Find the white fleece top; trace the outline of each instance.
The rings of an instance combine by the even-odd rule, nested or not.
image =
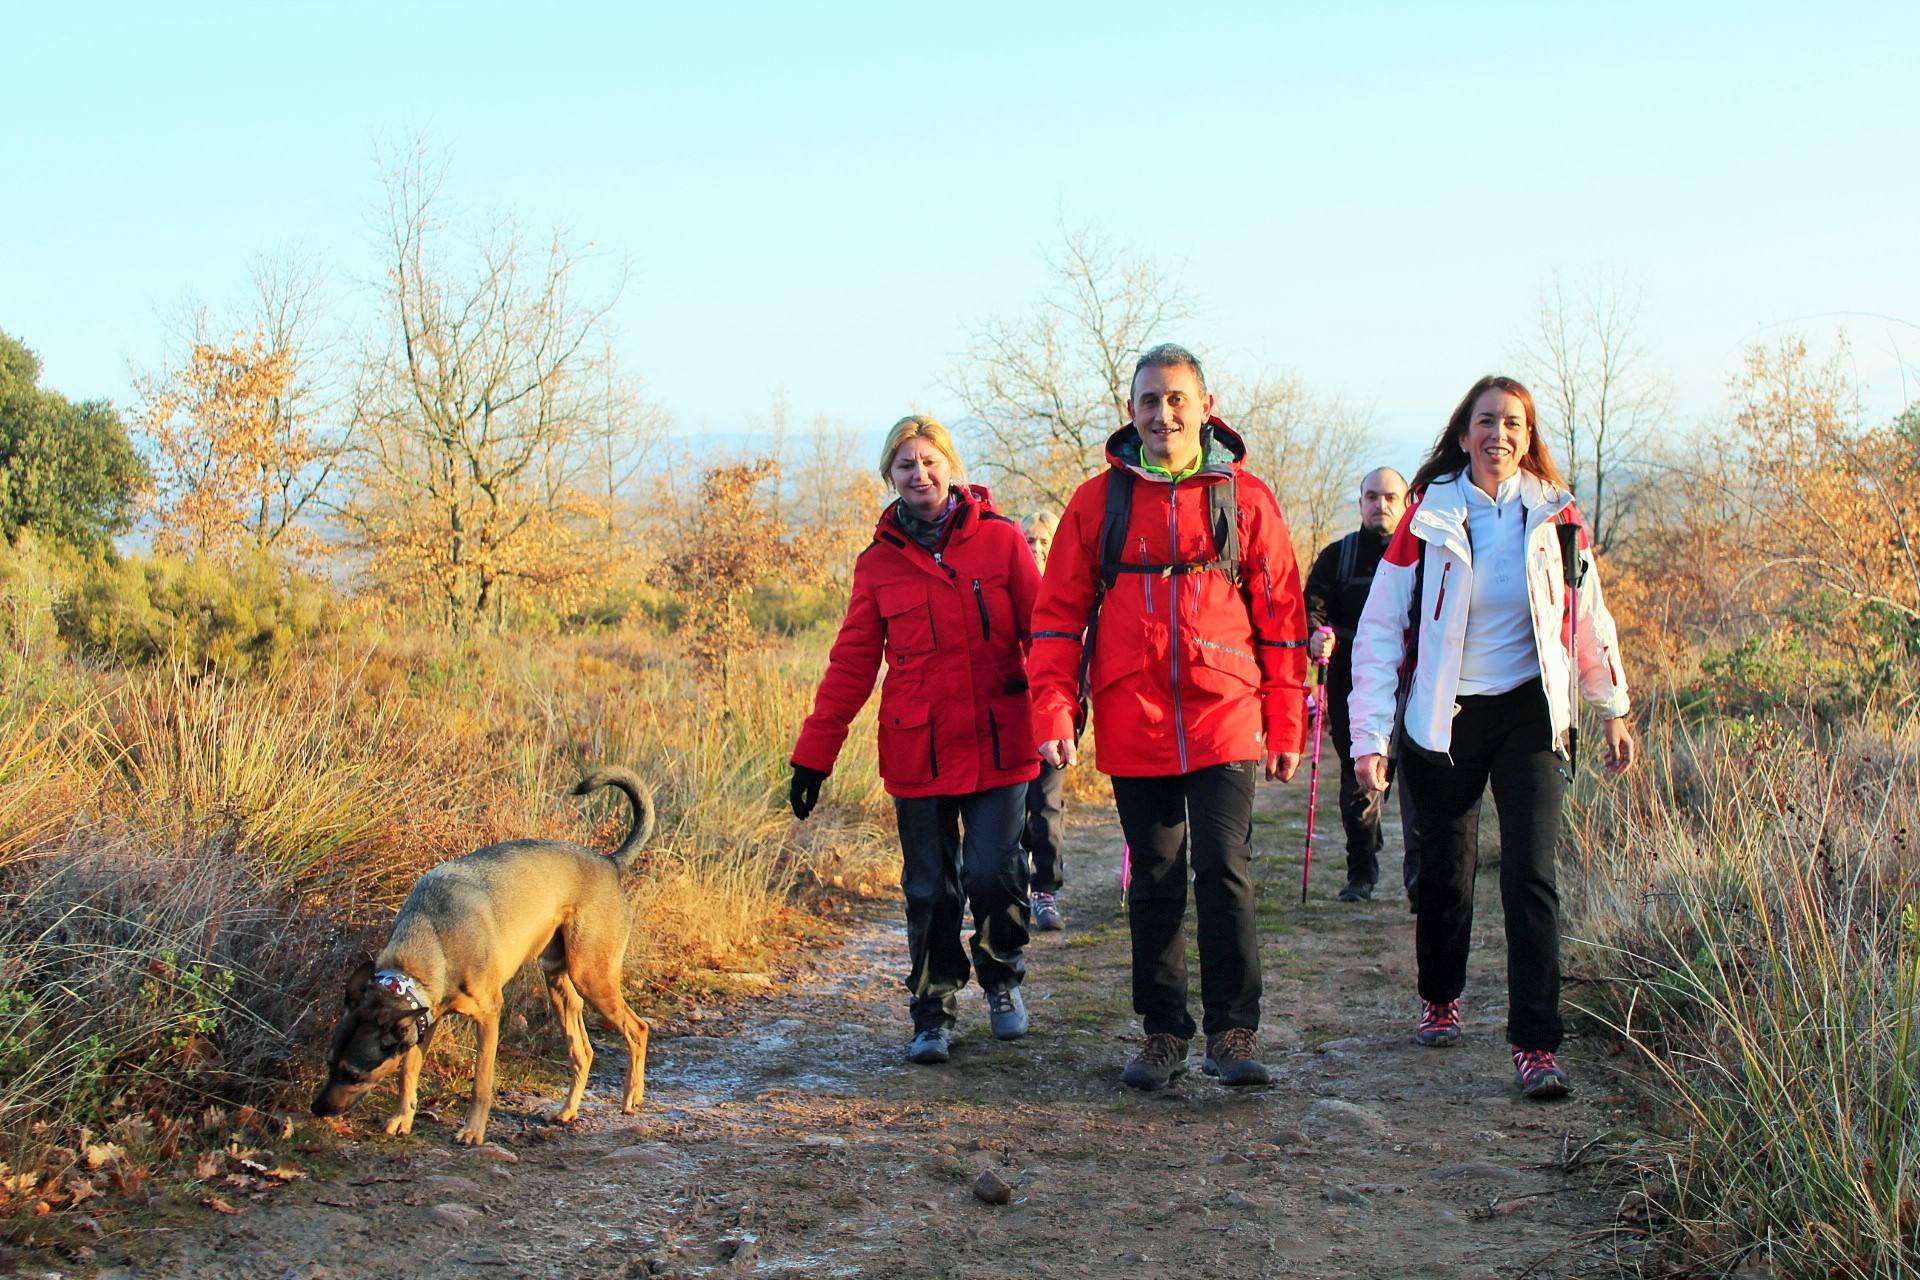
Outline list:
[[[1472,589],[1456,696],[1504,693],[1540,676],[1525,578],[1525,519],[1518,473],[1502,482],[1491,499],[1463,473],[1460,486],[1465,496],[1472,556]]]

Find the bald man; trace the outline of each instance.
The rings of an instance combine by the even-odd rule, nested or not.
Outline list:
[[[1348,699],[1352,688],[1350,645],[1380,560],[1406,508],[1408,491],[1405,479],[1389,466],[1368,472],[1361,482],[1358,506],[1361,528],[1327,545],[1315,559],[1303,590],[1310,633],[1309,656],[1316,661],[1332,646],[1327,676],[1328,721],[1332,739],[1341,763],[1340,810],[1347,843],[1347,882],[1337,897],[1345,903],[1371,900],[1379,871],[1378,856],[1384,842],[1380,823],[1387,793],[1362,787],[1355,773],[1349,739]],[[1410,903],[1417,910],[1415,890],[1419,860],[1410,803],[1403,789],[1400,804],[1404,848],[1403,877]],[[1320,631],[1321,627],[1332,627],[1331,639]]]

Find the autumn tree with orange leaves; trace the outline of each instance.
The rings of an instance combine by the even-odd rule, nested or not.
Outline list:
[[[611,302],[583,306],[572,294],[575,261],[557,238],[538,251],[509,223],[498,228],[457,262],[450,256],[438,196],[439,174],[417,157],[388,178],[386,343],[366,364],[355,408],[354,497],[345,511],[377,582],[394,597],[424,605],[453,631],[503,622],[510,605],[570,606],[581,599],[611,558],[608,502],[587,492],[595,442],[625,431],[624,400],[609,372],[600,329]]]
[[[278,548],[310,549],[311,537],[295,523],[314,491],[300,482],[319,454],[307,422],[286,407],[296,368],[292,349],[270,346],[256,334],[229,346],[196,342],[183,366],[146,389],[140,425],[157,453],[155,509],[157,546],[223,557],[241,551],[265,553]]]
[[[754,587],[779,572],[791,576],[800,570],[783,544],[788,527],[780,503],[780,468],[774,460],[760,459],[717,466],[704,471],[696,495],[678,510],[679,546],[664,560],[668,580],[684,607],[678,629],[705,682],[728,688],[731,658],[757,647],[763,639],[750,624],[745,600]]]

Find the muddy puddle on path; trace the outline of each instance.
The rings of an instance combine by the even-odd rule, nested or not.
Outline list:
[[[1030,1036],[1009,1045],[991,1039],[978,990],[967,991],[953,1061],[935,1068],[905,1062],[904,929],[893,902],[872,902],[841,946],[825,948],[787,987],[653,1042],[646,1108],[629,1118],[615,1109],[622,1055],[598,1035],[593,1086],[579,1124],[564,1131],[533,1120],[539,1099],[507,1100],[486,1150],[452,1148],[453,1115],[421,1121],[412,1140],[368,1136],[349,1151],[349,1173],[287,1189],[284,1200],[143,1246],[150,1260],[118,1274],[218,1277],[482,1276],[1319,1277],[1502,1277],[1616,1274],[1610,1228],[1622,1190],[1601,1185],[1591,1159],[1625,1137],[1626,1112],[1597,1041],[1574,1038],[1565,1055],[1580,1091],[1562,1105],[1524,1104],[1513,1095],[1503,1041],[1504,959],[1494,878],[1483,876],[1463,1042],[1440,1052],[1412,1045],[1411,925],[1402,900],[1337,905],[1339,851],[1318,845],[1312,902],[1299,906],[1302,787],[1262,786],[1256,838],[1265,985],[1262,1040],[1276,1083],[1266,1090],[1228,1091],[1194,1070],[1163,1095],[1125,1091],[1117,1076],[1135,1041],[1118,879],[1119,839],[1107,812],[1083,805],[1069,833],[1066,932],[1038,936],[1029,954]],[[988,1169],[1009,1189],[1005,1206],[982,1203],[972,1188]]]

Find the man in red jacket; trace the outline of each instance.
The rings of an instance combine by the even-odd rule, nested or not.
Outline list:
[[[1297,771],[1305,735],[1306,616],[1290,534],[1270,489],[1240,465],[1246,451],[1238,435],[1214,416],[1199,360],[1180,346],[1163,343],[1138,358],[1128,405],[1131,422],[1107,441],[1108,470],[1080,485],[1061,519],[1033,617],[1032,679],[1035,729],[1042,757],[1059,768],[1078,762],[1075,727],[1084,641],[1092,647],[1086,669],[1097,736],[1096,767],[1111,776],[1119,818],[1133,858],[1128,897],[1135,1011],[1142,1016],[1145,1042],[1122,1073],[1124,1084],[1154,1091],[1184,1072],[1195,1024],[1187,1005],[1185,922],[1189,854],[1193,873],[1208,1072],[1227,1084],[1267,1084],[1257,1040],[1261,979],[1250,862],[1255,767],[1285,782]]]

